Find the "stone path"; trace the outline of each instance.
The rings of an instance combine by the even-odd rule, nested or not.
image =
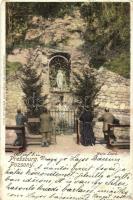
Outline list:
[[[83,153],[93,154],[97,152],[103,153],[107,153],[112,151],[111,149],[107,149],[105,144],[97,144],[94,146],[84,146],[76,144],[76,135],[74,134],[72,135],[58,135],[57,138],[57,143],[55,144],[53,144],[48,147],[42,147],[39,145],[30,145],[28,146],[26,151],[28,152],[30,151],[34,152],[47,153],[65,153],[69,154],[78,153]],[[127,154],[128,152],[128,150],[116,150],[118,149],[114,150],[117,151],[119,153],[123,153]]]

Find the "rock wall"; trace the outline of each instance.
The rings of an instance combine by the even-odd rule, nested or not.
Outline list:
[[[80,13],[80,12],[75,10],[73,13],[73,17],[69,16],[66,15],[64,18],[48,19],[44,19],[41,17],[34,16],[29,22],[29,28],[25,36],[25,40],[31,42],[36,40],[38,43],[44,45],[42,46],[55,47],[58,49],[62,50],[65,48],[69,49],[70,50],[81,47],[83,45],[84,41],[82,35],[82,34],[85,30],[86,25],[83,19],[81,18]]]
[[[8,81],[6,85],[6,124],[9,125],[15,125],[15,118],[16,112],[18,108],[22,108],[23,113],[26,109],[25,106],[23,102],[23,94],[21,89],[20,82],[17,80],[11,80],[13,81]]]
[[[54,20],[47,20],[40,17],[33,17],[29,23],[29,28],[27,32],[25,37],[25,41],[29,42],[36,41],[42,45],[31,48],[25,49],[14,49],[11,55],[8,55],[8,61],[13,62],[20,62],[23,64],[27,64],[27,59],[31,53],[34,61],[35,66],[39,66],[36,70],[43,71],[42,76],[44,83],[42,92],[49,95],[48,99],[49,105],[52,109],[55,109],[54,105],[59,102],[59,94],[50,92],[49,79],[49,72],[48,63],[51,55],[58,52],[64,52],[70,55],[71,63],[71,75],[74,71],[81,72],[85,68],[89,67],[88,55],[84,53],[83,49],[84,41],[82,36],[86,25],[76,10],[72,17],[66,15],[63,19],[59,18]],[[98,79],[104,84],[99,93],[95,102],[99,104],[95,111],[98,118],[103,112],[105,107],[110,108],[110,110],[115,116],[119,118],[121,123],[129,124],[130,118],[129,108],[130,100],[130,84],[129,80],[122,77],[114,73],[107,70],[101,68],[98,72]],[[15,113],[17,108],[21,107],[24,112],[26,107],[23,104],[22,98],[23,94],[21,90],[20,84],[18,80],[8,80],[6,87],[6,116],[7,124],[15,124]],[[72,104],[73,98],[71,93],[64,93],[64,100],[68,105],[72,110]],[[95,134],[99,137],[103,137],[102,132],[102,123],[96,122],[95,127]],[[118,135],[121,134],[121,131],[117,131]]]
[[[121,124],[130,124],[130,80],[124,78],[119,75],[102,68],[98,71],[99,73],[99,78],[104,84],[101,89],[98,95],[96,100],[96,104],[98,104],[98,108],[96,110],[97,117],[98,117],[103,113],[105,108],[109,108],[111,112],[115,115],[115,117],[119,119]],[[100,122],[96,122],[95,129],[95,133],[100,137],[102,130],[102,123]],[[121,134],[127,136],[125,135],[129,136],[129,129],[125,129],[118,128],[116,134],[119,137]]]

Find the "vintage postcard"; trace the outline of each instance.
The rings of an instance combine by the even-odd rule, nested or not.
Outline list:
[[[126,1],[90,1],[60,2],[44,1],[40,2],[32,1],[27,2],[23,1],[2,1],[1,6],[1,72],[1,131],[0,135],[1,147],[0,167],[1,181],[1,199],[4,200],[46,200],[80,200],[133,200],[132,183],[133,174],[131,161],[132,153],[132,81],[131,57],[132,47],[131,39],[132,21],[132,13],[133,9],[132,2]]]

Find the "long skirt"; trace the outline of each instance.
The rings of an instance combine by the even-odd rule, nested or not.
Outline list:
[[[87,146],[91,145],[95,145],[95,140],[96,140],[94,135],[93,128],[91,123],[83,123],[82,125],[81,132],[81,136],[80,141],[82,145]]]

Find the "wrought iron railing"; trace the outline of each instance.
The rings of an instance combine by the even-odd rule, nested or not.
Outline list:
[[[71,110],[72,111],[58,111],[54,110],[56,111],[52,110],[54,111],[50,111],[50,113],[53,118],[54,124],[57,134],[65,133],[68,134],[73,134],[71,133],[75,132],[76,124],[76,118],[75,111]]]

